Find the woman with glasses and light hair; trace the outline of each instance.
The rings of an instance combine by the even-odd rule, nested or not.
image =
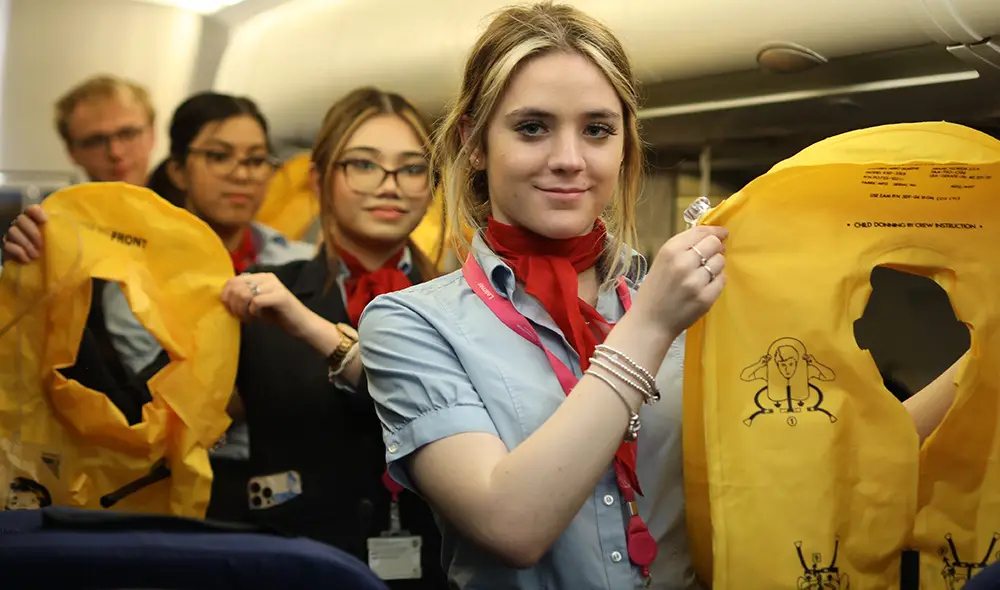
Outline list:
[[[340,99],[327,113],[312,152],[311,180],[321,202],[322,248],[312,260],[256,269],[227,283],[222,300],[244,323],[237,387],[251,435],[251,472],[247,495],[252,522],[330,543],[364,560],[395,589],[447,589],[439,560],[441,542],[430,511],[416,495],[406,492],[387,477],[381,433],[357,351],[357,327],[362,311],[373,298],[435,277],[435,266],[408,238],[432,203],[432,182],[429,170],[428,123],[403,96],[363,87]]]

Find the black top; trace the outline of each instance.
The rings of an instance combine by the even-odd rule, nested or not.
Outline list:
[[[367,563],[367,538],[376,537],[389,527],[390,495],[381,482],[386,458],[380,425],[363,379],[354,395],[344,392],[329,382],[326,359],[307,344],[268,324],[254,322],[243,327],[237,384],[246,413],[250,437],[250,466],[253,476],[265,476],[295,470],[301,475],[302,494],[274,507],[249,511],[252,523],[326,542],[350,553]],[[272,272],[308,308],[332,323],[349,323],[341,291],[335,281],[327,288],[329,270],[323,251],[311,261],[299,261],[276,267],[256,268],[253,272]],[[440,536],[429,507],[408,490],[400,496],[401,527],[423,538],[422,580],[389,581],[392,589],[444,589],[448,587],[440,562]],[[411,272],[411,282],[420,282],[419,276]]]

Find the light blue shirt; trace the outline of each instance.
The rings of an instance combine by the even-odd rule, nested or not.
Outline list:
[[[123,291],[117,283],[108,283],[103,291],[102,300],[105,317],[105,323],[111,342],[125,367],[134,373],[138,373],[151,364],[162,353],[162,348],[156,338],[144,328],[132,312]],[[252,230],[258,254],[258,263],[264,265],[279,265],[298,260],[309,259],[316,255],[316,246],[288,240],[278,232],[261,224],[253,223]],[[221,457],[246,460],[249,456],[249,437],[245,422],[231,426],[226,438],[227,443],[212,450],[213,454]]]
[[[413,489],[401,461],[423,446],[459,433],[480,432],[498,436],[510,450],[521,443],[554,413],[566,398],[543,351],[502,324],[477,296],[458,271],[435,280],[375,299],[367,308],[361,323],[360,345],[370,392],[381,420],[392,477]],[[521,570],[509,567],[462,536],[453,526],[439,518],[442,531],[442,562],[451,579],[461,590],[624,590],[642,588],[641,572],[629,562],[626,545],[627,510],[622,502],[611,462],[605,473],[574,520],[535,567]],[[478,235],[472,244],[479,262],[496,291],[533,324],[546,348],[581,377],[578,358],[544,308],[518,285],[510,268],[488,250]],[[665,404],[657,421],[673,431],[666,433],[649,432],[644,424],[639,444],[640,453],[667,444],[676,445],[661,453],[680,466],[680,382],[660,386],[665,400],[643,411]],[[658,538],[667,537],[685,543],[682,499],[677,507],[660,507]],[[600,292],[596,310],[610,322],[617,322],[625,311],[613,289]],[[665,564],[666,578],[657,587],[673,589],[688,588],[682,580],[690,563]],[[667,486],[658,486],[661,492],[680,499],[684,487],[680,477]],[[645,261],[635,254],[638,263],[629,286],[634,286],[645,274]],[[643,486],[648,478],[639,472]]]

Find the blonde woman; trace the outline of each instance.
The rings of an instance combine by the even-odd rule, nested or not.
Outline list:
[[[460,96],[441,127],[436,150],[454,220],[480,229],[463,270],[402,292],[379,297],[369,305],[361,324],[361,355],[380,418],[392,475],[427,498],[440,518],[450,583],[461,589],[618,590],[642,587],[644,576],[662,590],[696,589],[685,532],[680,439],[683,332],[715,303],[725,285],[724,228],[699,227],[677,235],[660,248],[650,270],[635,252],[635,209],[642,169],[634,77],[625,51],[609,29],[570,6],[546,3],[502,10],[477,41],[468,60]],[[954,368],[907,404],[922,435],[939,420],[955,389],[943,385]],[[642,502],[634,502],[639,481],[645,493]]]
[[[649,273],[635,250],[635,211],[643,167],[633,72],[622,45],[605,26],[570,6],[544,4],[506,9],[489,24],[469,56],[459,98],[441,127],[436,150],[455,222],[480,229],[463,270],[373,301],[361,322],[361,355],[383,427],[392,476],[427,498],[441,519],[445,562],[452,586],[465,589],[641,589],[655,558],[656,544],[634,502],[637,483],[635,433],[648,411],[639,408],[661,396],[662,416],[638,435],[640,447],[660,448],[671,442],[679,465],[679,381],[658,392],[654,373],[679,373],[679,354],[666,355],[683,331],[709,308],[725,285],[722,228],[701,227],[681,234],[662,247]],[[691,583],[684,545],[680,472],[672,481],[673,513],[656,537],[674,536],[680,543],[656,562],[665,564],[661,587],[682,588]]]

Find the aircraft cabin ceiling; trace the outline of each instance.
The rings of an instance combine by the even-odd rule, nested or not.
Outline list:
[[[629,49],[646,98],[642,116],[646,139],[661,152],[688,158],[706,144],[713,144],[714,168],[725,167],[728,154],[734,162],[770,158],[769,144],[787,152],[790,138],[802,146],[840,130],[884,122],[887,112],[896,120],[949,119],[1000,127],[1000,7],[998,0],[577,0],[570,2],[609,24]],[[492,13],[511,2],[502,0],[247,0],[219,14],[240,10],[245,14],[252,3],[268,2],[266,9],[236,25],[217,75],[217,89],[255,97],[269,116],[278,142],[308,146],[328,106],[355,86],[370,84],[405,94],[429,112],[437,115],[455,94],[468,50]],[[758,54],[767,63],[796,73],[768,73],[758,66]]]

